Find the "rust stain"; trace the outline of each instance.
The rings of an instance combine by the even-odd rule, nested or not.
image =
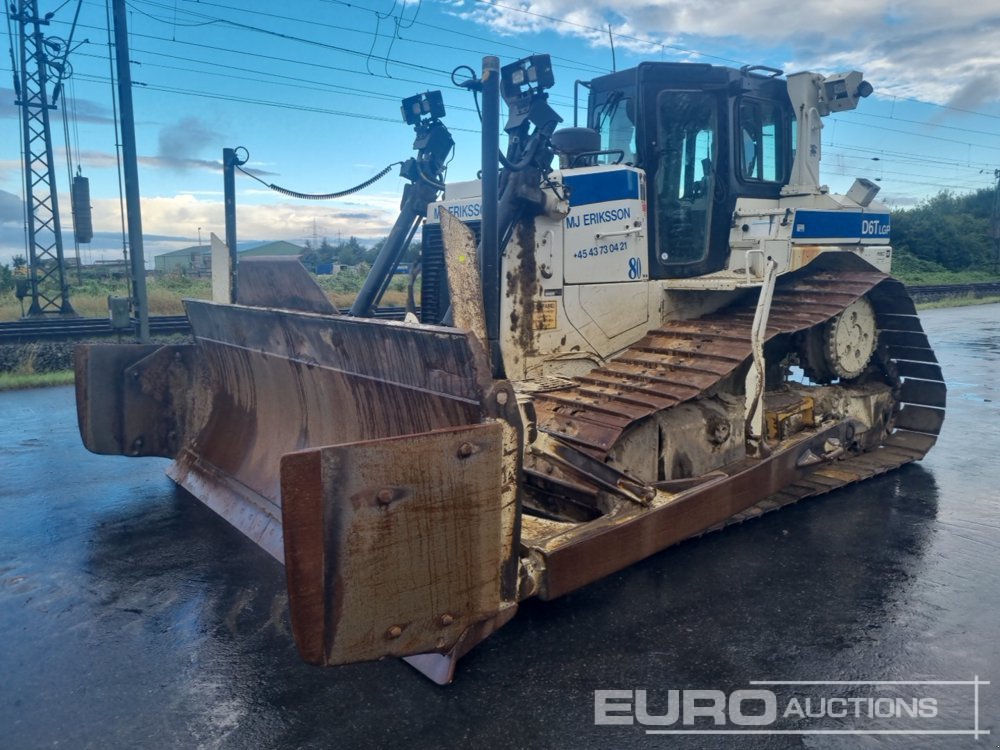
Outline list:
[[[529,354],[536,351],[533,332],[534,300],[538,288],[537,279],[537,267],[535,249],[535,231],[533,222],[523,222],[515,229],[515,245],[518,249],[517,273],[507,272],[507,295],[512,301],[512,309],[510,317],[510,326],[520,351]]]
[[[282,461],[283,528],[286,576],[289,593],[289,608],[293,634],[301,657],[309,663],[325,663],[324,639],[327,604],[324,585],[324,536],[322,520],[323,493],[321,456],[316,453],[291,454]]]

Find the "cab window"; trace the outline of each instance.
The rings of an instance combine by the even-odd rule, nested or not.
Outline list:
[[[768,182],[785,182],[785,165],[783,155],[786,149],[785,138],[785,130],[781,111],[775,102],[748,98],[744,98],[739,105],[739,134],[738,143],[740,151],[739,166],[741,178],[745,181]]]

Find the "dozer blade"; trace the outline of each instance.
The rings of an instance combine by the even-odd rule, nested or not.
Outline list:
[[[482,345],[470,333],[455,329],[197,301],[186,302],[196,344],[188,347],[84,346],[77,353],[79,421],[86,446],[95,452],[174,457],[167,474],[288,566],[295,636],[307,660],[333,664],[397,655],[424,654],[418,667],[447,682],[455,658],[513,615],[516,585],[515,533],[520,442],[515,399],[508,383],[491,381]]]
[[[198,345],[199,363],[190,408],[200,424],[190,431],[168,474],[279,559],[283,560],[280,524],[279,461],[284,454],[303,449],[421,433],[436,429],[482,423],[487,416],[483,404],[490,388],[481,347],[469,334],[451,329],[409,326],[397,323],[188,301],[187,310]]]
[[[75,351],[76,394],[79,428],[85,447],[96,454],[175,457],[179,451],[188,415],[186,404],[197,355],[193,346],[119,345],[80,345]]]

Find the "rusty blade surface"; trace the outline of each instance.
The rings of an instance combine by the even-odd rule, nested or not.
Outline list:
[[[457,647],[467,631],[479,632],[481,624],[511,617],[517,605],[504,599],[500,573],[510,549],[515,513],[500,502],[505,448],[501,423],[488,423],[382,440],[327,447],[285,455],[281,468],[286,566],[292,627],[303,660],[325,665],[434,652],[446,654]]]
[[[237,304],[253,306],[288,309],[323,314],[333,314],[337,312],[336,308],[297,257],[279,257],[261,256],[240,259],[237,269]]]
[[[188,403],[187,431],[169,475],[279,559],[283,559],[280,523],[279,461],[283,454],[308,448],[411,434],[483,422],[482,402],[491,385],[482,350],[471,334],[451,329],[303,313],[190,301],[186,302],[200,359]]]

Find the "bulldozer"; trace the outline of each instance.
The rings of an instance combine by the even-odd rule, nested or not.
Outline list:
[[[774,68],[655,62],[576,83],[586,98],[586,125],[566,127],[547,99],[555,80],[549,56],[536,55],[504,65],[492,56],[465,86],[482,98],[482,171],[476,180],[445,184],[444,169],[453,144],[439,93],[403,100],[403,119],[415,128],[414,155],[399,170],[407,182],[398,219],[350,310],[336,310],[296,258],[246,259],[238,265],[231,299],[185,301],[194,343],[181,345],[86,345],[76,351],[78,422],[85,447],[99,454],[171,457],[168,475],[286,566],[291,631],[304,661],[329,666],[399,656],[440,685],[452,681],[458,659],[511,619],[526,598],[555,599],[681,541],[920,460],[942,427],[946,394],[942,373],[905,287],[891,276],[890,215],[873,182],[859,177],[844,195],[833,194],[819,179],[823,117],[854,109],[873,89],[859,74],[784,73]],[[422,228],[420,307],[401,321],[379,315],[381,297],[417,228]],[[500,99],[507,104],[507,148],[500,152]]]

